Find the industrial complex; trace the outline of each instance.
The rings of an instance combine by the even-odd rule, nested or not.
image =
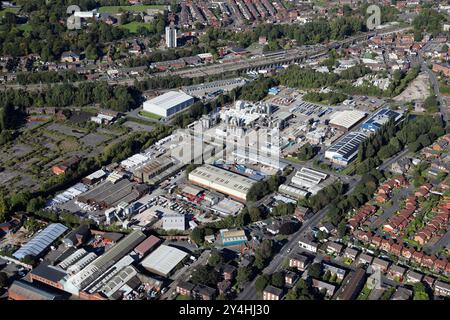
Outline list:
[[[184,110],[188,107],[194,103],[194,98],[181,91],[171,91],[161,95],[157,97],[144,102],[143,109],[148,112],[158,115],[162,117],[168,117],[174,115],[174,114]]]

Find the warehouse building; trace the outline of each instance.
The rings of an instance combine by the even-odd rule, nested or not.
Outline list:
[[[137,181],[142,182],[148,183],[149,182],[158,175],[165,171],[167,169],[173,166],[173,162],[171,158],[167,157],[161,157],[161,158],[150,160],[149,162],[138,168],[134,172],[134,176]]]
[[[297,198],[296,199],[305,197],[309,195],[309,192],[295,187],[290,185],[284,184],[283,184],[279,186],[279,192],[295,198]]]
[[[236,216],[244,207],[245,206],[241,203],[237,202],[230,199],[224,198],[226,199],[223,199],[211,208],[212,211],[219,215],[223,217],[232,216]]]
[[[121,299],[122,295],[130,292],[138,287],[141,283],[138,277],[138,271],[132,266],[130,265],[125,267],[121,270],[103,285],[103,287],[98,291],[110,299],[115,300]]]
[[[138,245],[134,250],[139,256],[141,258],[148,254],[148,253],[156,248],[162,241],[161,239],[155,236],[152,235]]]
[[[143,260],[141,264],[146,269],[151,272],[164,277],[167,277],[175,268],[188,254],[182,250],[169,246],[165,245],[161,245]]]
[[[348,131],[363,119],[366,115],[366,113],[361,111],[353,110],[346,110],[344,111],[339,111],[335,113],[335,114],[331,116],[329,123],[331,126],[343,131],[346,132]]]
[[[171,116],[176,113],[184,110],[190,106],[194,103],[194,98],[188,95],[181,91],[169,91],[169,92],[144,102],[143,107],[144,111],[152,113],[163,117],[167,117]]]
[[[248,190],[257,182],[255,181],[232,172],[210,165],[206,165],[197,168],[189,173],[189,181],[207,189],[211,189],[227,195],[237,200],[245,202],[247,199]]]
[[[41,255],[44,251],[48,249],[53,242],[54,242],[68,230],[67,227],[59,223],[53,223],[48,226],[34,237],[27,243],[14,253],[13,254],[14,257],[20,260],[28,256],[37,257]]]
[[[78,201],[98,209],[105,209],[114,207],[123,202],[130,203],[138,199],[144,195],[147,190],[147,186],[125,179],[121,179],[114,182],[106,180],[89,191],[78,197]]]
[[[40,263],[36,268],[32,269],[28,275],[28,277],[33,283],[37,282],[63,290],[63,285],[59,282],[63,279],[68,275],[63,271],[57,267],[44,263]]]
[[[177,212],[173,212],[169,213],[165,213],[162,218],[162,225],[164,230],[169,231],[167,230],[172,230],[185,231],[186,229],[186,220],[185,215],[176,213]]]
[[[68,294],[60,290],[58,290],[48,286],[33,282],[34,283],[23,280],[15,280],[12,284],[8,290],[8,299],[11,300],[66,300],[70,297]]]
[[[291,179],[292,184],[301,188],[314,195],[316,194],[324,187],[320,185],[328,176],[328,175],[319,171],[304,167],[296,172],[295,176]]]
[[[376,112],[375,114],[362,124],[361,128],[365,131],[371,132],[375,132],[381,128],[387,122],[392,119],[395,123],[399,121],[403,116],[403,113],[386,108],[383,108]]]
[[[233,230],[224,229],[220,230],[220,237],[223,245],[226,246],[240,245],[246,243],[248,240],[244,230]]]
[[[344,137],[338,141],[325,152],[325,157],[331,161],[337,164],[345,166],[349,164],[357,155],[359,146],[367,137],[364,133],[360,132],[350,132]]]
[[[133,231],[122,240],[111,248],[105,253],[96,259],[78,273],[68,279],[64,286],[65,290],[74,294],[78,294],[80,290],[89,285],[102,275],[105,271],[134,249],[137,245],[143,241],[146,237],[141,231]]]

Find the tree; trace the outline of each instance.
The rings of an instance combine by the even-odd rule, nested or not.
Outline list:
[[[322,268],[320,263],[313,263],[308,269],[308,275],[314,278],[320,278],[322,272]]]
[[[269,276],[265,274],[259,275],[255,282],[255,288],[257,292],[262,292],[266,287],[269,282]]]
[[[197,227],[193,229],[191,233],[191,240],[197,244],[197,245],[201,245],[203,243],[204,237],[204,229],[202,228]]]
[[[299,228],[299,227],[298,223],[294,222],[286,222],[281,225],[279,230],[280,234],[284,235],[288,235],[292,234],[298,230]]]
[[[206,266],[198,266],[192,273],[191,281],[195,284],[200,284],[212,286],[216,285],[218,281],[218,274],[213,268]]]
[[[236,226],[241,227],[246,225],[251,222],[249,221],[251,220],[250,217],[247,207],[246,207],[241,210],[241,211],[236,217],[235,222]]]
[[[417,283],[413,285],[413,300],[429,300],[430,298],[426,290],[426,288],[424,284],[420,282]]]
[[[0,272],[0,288],[6,287],[8,284],[8,277],[6,273],[4,272]]]
[[[35,212],[45,204],[45,200],[41,197],[36,197],[38,198],[32,198],[28,203],[26,206],[26,211],[29,212]]]
[[[347,228],[346,222],[347,221],[343,220],[338,224],[337,230],[338,234],[338,236],[341,238],[345,236]]]
[[[285,300],[298,300],[298,293],[296,288],[293,288],[289,290],[288,291],[285,297]]]
[[[29,232],[34,233],[40,228],[40,226],[39,222],[35,219],[31,217],[30,217],[28,218],[27,218],[24,224],[24,226]]]
[[[295,154],[298,159],[302,161],[306,161],[311,159],[317,154],[318,150],[317,148],[312,146],[310,143],[307,143],[300,147],[297,153]],[[316,101],[319,102],[321,101]]]
[[[253,207],[248,210],[251,221],[254,222],[260,221],[262,218],[260,209],[256,207]]]
[[[5,222],[7,221],[8,217],[9,208],[9,204],[8,197],[7,199],[4,195],[0,194],[0,223]]]
[[[236,280],[240,288],[241,286],[241,288],[249,281],[251,274],[251,269],[248,267],[240,267],[238,270],[236,278]]]
[[[278,273],[274,273],[271,278],[271,284],[276,287],[281,288],[284,286],[285,282],[284,276],[282,272],[276,272]]]
[[[211,251],[211,254],[208,260],[208,265],[215,267],[223,263],[223,258],[221,254],[218,250],[215,249]]]
[[[324,281],[328,282],[330,281],[331,273],[329,270],[327,270],[324,275],[323,278]]]

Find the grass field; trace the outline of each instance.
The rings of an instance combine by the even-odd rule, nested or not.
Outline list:
[[[25,32],[31,32],[32,30],[32,26],[28,23],[24,23],[26,24],[21,24],[17,26],[19,30],[21,30]]]
[[[139,113],[140,115],[151,119],[160,120],[162,117],[153,113],[145,111],[140,111]]]
[[[166,7],[163,5],[131,5],[129,6],[104,6],[99,8],[99,13],[105,13],[114,14],[119,12],[122,7],[123,11],[142,12],[146,10],[151,8],[154,9],[163,9]]]
[[[3,17],[4,17],[4,15],[8,12],[16,13],[20,10],[17,8],[4,8],[6,9],[0,10],[0,18]]]
[[[142,22],[138,22],[134,21],[127,24],[121,25],[120,28],[126,29],[130,32],[133,33],[137,33],[137,32],[140,27],[149,28],[151,24]]]

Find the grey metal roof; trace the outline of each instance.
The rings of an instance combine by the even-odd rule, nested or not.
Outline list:
[[[65,272],[53,266],[50,266],[44,263],[41,263],[41,264],[32,270],[31,273],[32,274],[54,282],[58,282],[66,276]]]
[[[329,152],[334,152],[340,154],[342,158],[346,159],[350,159],[357,151],[360,144],[368,137],[364,133],[360,132],[351,132],[341,139],[328,149]]]
[[[59,300],[64,298],[64,293],[56,290],[52,288],[48,288],[36,283],[32,283],[27,281],[21,280],[15,280],[9,289],[9,294],[12,295],[13,293],[20,296],[24,299],[29,300]]]
[[[18,259],[23,259],[26,255],[36,256],[40,255],[46,249],[56,240],[63,234],[67,231],[67,227],[59,223],[50,224],[50,225],[31,239],[28,243],[23,246],[12,255]]]

